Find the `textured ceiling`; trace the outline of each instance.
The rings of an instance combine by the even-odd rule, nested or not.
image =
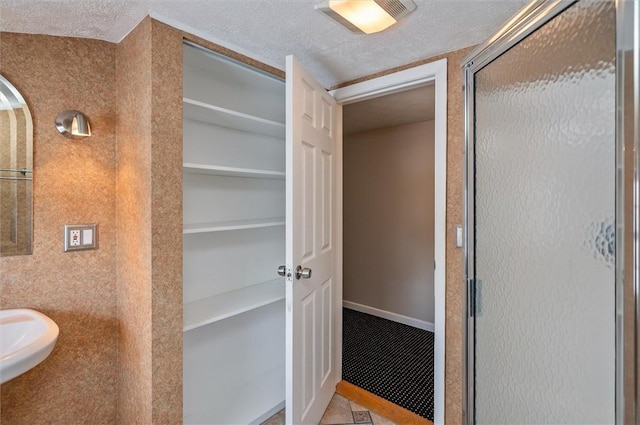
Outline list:
[[[375,98],[343,106],[343,134],[349,134],[400,125],[404,125],[435,119],[435,84],[430,85]]]
[[[418,9],[393,27],[383,32],[366,36],[351,33],[313,8],[319,0],[42,0],[0,0],[0,30],[5,31],[83,37],[119,42],[146,14],[284,70],[285,55],[294,54],[309,71],[326,87],[401,65],[484,41],[525,4],[527,0],[415,0]]]

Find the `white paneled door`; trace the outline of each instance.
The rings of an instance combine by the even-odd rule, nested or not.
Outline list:
[[[341,307],[342,291],[338,267],[337,206],[341,204],[336,195],[341,193],[336,189],[337,158],[341,147],[341,107],[300,65],[294,57],[288,55],[286,65],[287,126],[286,139],[286,223],[286,311],[286,424],[318,424],[340,378],[341,368],[338,363],[341,340]]]

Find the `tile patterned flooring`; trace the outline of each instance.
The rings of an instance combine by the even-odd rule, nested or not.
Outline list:
[[[375,425],[397,425],[396,423],[377,414],[363,407],[352,401],[335,393],[323,416],[319,425],[343,425],[352,424]],[[267,420],[261,425],[284,425],[284,409]]]

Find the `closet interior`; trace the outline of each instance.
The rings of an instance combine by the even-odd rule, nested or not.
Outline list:
[[[285,282],[277,274],[277,268],[285,258],[285,85],[283,80],[195,45],[186,42],[183,47],[184,73],[183,199],[184,371],[184,423],[255,423],[265,419],[284,407],[285,375]]]

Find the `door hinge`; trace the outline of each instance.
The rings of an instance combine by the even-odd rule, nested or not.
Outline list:
[[[475,311],[475,279],[469,278],[471,279],[467,279],[467,291],[468,317],[474,317]]]
[[[467,286],[468,288],[467,293],[468,315],[470,317],[477,317],[481,315],[482,311],[481,303],[482,293],[482,281],[478,279],[472,278],[467,280]]]

